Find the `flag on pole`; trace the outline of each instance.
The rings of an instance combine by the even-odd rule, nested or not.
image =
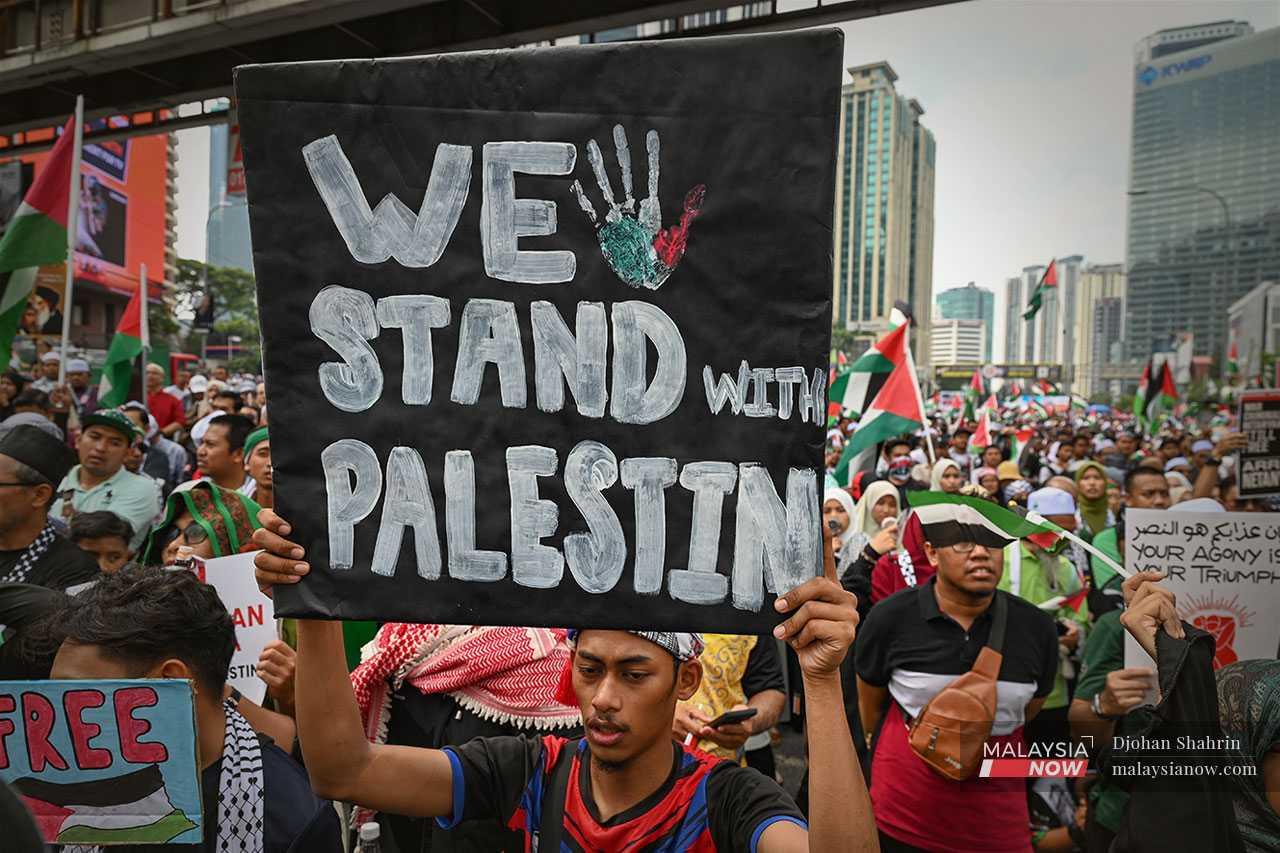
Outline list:
[[[1034,318],[1042,306],[1042,300],[1048,288],[1056,288],[1058,284],[1056,272],[1056,259],[1052,259],[1045,272],[1029,298],[1027,311],[1021,316],[1028,321]]]
[[[983,383],[980,371],[975,369],[964,395],[964,408],[961,420],[966,423],[973,423],[977,422],[978,401],[982,398],[984,391]]]
[[[0,242],[0,279],[3,289],[0,299],[0,356],[8,363],[14,338],[34,285],[39,266],[68,260],[68,218],[73,161],[78,159],[75,150],[75,117],[67,122],[48,159],[23,199]],[[67,305],[62,309],[69,313],[72,306]]]
[[[993,443],[991,436],[990,419],[990,410],[984,407],[978,419],[978,426],[970,438],[969,447],[970,452],[980,453]]]
[[[890,438],[915,432],[923,426],[919,393],[914,372],[905,360],[892,370],[880,391],[864,414],[850,439],[846,444],[834,473],[837,483],[847,486],[853,473],[863,469],[879,443]]]
[[[1018,428],[1011,440],[1011,459],[1015,462],[1020,462],[1021,458],[1034,434],[1034,430],[1030,428]]]
[[[1044,548],[1051,548],[1059,537],[1059,527],[1050,523],[1035,523],[1024,516],[987,499],[930,490],[908,491],[907,500],[925,527],[938,523],[956,523],[953,505],[964,504],[977,512],[967,514],[961,524],[984,528],[1006,539],[1027,539]]]
[[[830,385],[828,414],[837,416],[845,410],[863,413],[885,384],[891,372],[905,361],[904,342],[908,325],[901,324],[878,341],[852,364],[850,368],[839,374]]]
[[[1237,376],[1239,373],[1239,360],[1237,343],[1233,336],[1229,346],[1226,367],[1226,374],[1229,376]]]
[[[145,338],[144,320],[145,286],[140,286],[130,299],[110,344],[102,371],[99,389],[99,403],[102,408],[112,408],[122,405],[127,399],[134,361],[150,343]]]
[[[1160,415],[1171,411],[1177,400],[1177,390],[1167,360],[1156,367],[1152,356],[1144,369],[1137,394],[1134,399],[1134,414],[1144,432],[1149,432]]]

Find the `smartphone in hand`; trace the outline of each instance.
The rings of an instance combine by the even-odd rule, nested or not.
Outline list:
[[[757,715],[759,709],[753,708],[746,708],[726,711],[709,722],[707,726],[714,729],[727,725],[742,722]]]

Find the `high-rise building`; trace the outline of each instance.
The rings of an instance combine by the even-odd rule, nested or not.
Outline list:
[[[928,363],[932,294],[934,170],[936,147],[933,135],[920,121],[925,109],[916,101],[897,93],[894,84],[898,76],[887,62],[849,68],[850,80],[842,89],[837,162],[833,297],[835,323],[872,341],[887,330],[890,313],[898,299],[910,305],[916,323],[913,345],[918,363]]]
[[[1004,360],[1010,363],[1016,363],[1021,360],[1022,352],[1022,327],[1023,323],[1021,316],[1024,310],[1022,295],[1023,291],[1023,276],[1015,276],[1006,280],[1006,310]]]
[[[1227,324],[1228,345],[1235,343],[1238,380],[1241,384],[1257,384],[1260,377],[1263,385],[1271,385],[1272,376],[1263,376],[1264,356],[1280,354],[1280,281],[1267,281],[1255,287],[1228,308]]]
[[[234,148],[238,146],[238,135],[232,125],[222,124],[210,127],[210,144],[209,209],[206,224],[206,260],[209,265],[238,268],[248,272],[253,272],[251,241],[246,196],[242,187],[229,187],[228,176],[237,163]]]
[[[1161,31],[1140,42],[1136,54],[1127,246],[1126,355],[1139,361],[1181,332],[1193,332],[1195,353],[1222,359],[1226,356],[1227,308],[1263,280],[1280,278],[1280,27],[1254,34],[1248,23],[1228,21]]]
[[[936,298],[940,318],[944,320],[980,320],[984,322],[984,334],[981,351],[981,359],[984,363],[992,361],[992,352],[994,317],[994,293],[971,282],[964,286],[950,289],[939,292]]]
[[[982,320],[956,319],[941,319],[933,322],[930,339],[931,361],[933,365],[958,365],[978,364],[984,362],[983,351],[986,323]]]
[[[1075,392],[1087,397],[1105,393],[1114,398],[1122,393],[1124,383],[1120,380],[1103,380],[1103,366],[1120,362],[1123,355],[1124,299],[1116,296],[1105,296],[1092,303],[1090,332],[1092,361],[1077,364],[1077,381]]]
[[[1076,286],[1074,316],[1080,320],[1074,327],[1080,331],[1074,334],[1072,391],[1087,397],[1103,389],[1099,387],[1100,367],[1122,357],[1122,350],[1114,349],[1112,345],[1123,340],[1124,333],[1122,316],[1126,282],[1123,264],[1090,264],[1080,272]],[[1101,318],[1105,330],[1100,337],[1098,307],[1103,301],[1109,301]]]

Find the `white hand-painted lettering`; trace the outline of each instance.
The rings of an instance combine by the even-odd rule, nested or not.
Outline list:
[[[471,147],[446,144],[438,144],[427,188],[417,215],[394,195],[388,194],[371,210],[351,163],[335,135],[329,135],[303,146],[302,154],[314,184],[351,255],[359,263],[378,264],[392,257],[403,266],[413,268],[427,267],[439,260],[458,222],[469,192],[472,158]]]
[[[354,560],[354,526],[370,515],[376,505],[382,489],[382,474],[376,454],[370,446],[358,440],[347,438],[332,443],[322,451],[321,458],[326,484],[329,543],[329,567],[334,570],[347,570],[352,568]]]
[[[680,484],[693,493],[688,569],[672,569],[668,575],[669,591],[672,598],[692,604],[707,605],[718,604],[724,600],[728,591],[728,578],[717,572],[724,495],[733,491],[737,478],[737,469],[734,463],[707,461],[687,463],[680,472]]]
[[[613,418],[621,423],[646,424],[658,421],[673,413],[683,398],[686,380],[686,358],[684,342],[676,325],[666,313],[654,305],[637,301],[614,303],[612,311],[614,339],[613,381],[611,411]],[[656,370],[652,383],[646,388],[646,338],[653,343],[658,355]]]
[[[559,509],[554,502],[539,498],[537,478],[555,475],[557,468],[557,456],[554,449],[533,444],[507,448],[506,453],[510,496],[512,577],[520,585],[538,588],[555,588],[563,576],[564,557],[556,548],[541,544],[540,539],[554,534],[558,524]]]
[[[466,450],[453,450],[445,454],[446,529],[450,577],[459,580],[485,582],[501,580],[507,574],[507,557],[502,551],[476,550],[475,491],[474,463],[471,452]]]
[[[377,401],[382,391],[383,377],[377,356],[368,341],[378,337],[379,331],[374,301],[369,295],[361,291],[330,284],[318,293],[310,306],[309,319],[313,334],[332,348],[345,361],[322,363],[318,370],[320,386],[326,398],[341,411],[356,412],[367,410]]]
[[[741,364],[736,382],[729,374],[723,373],[717,381],[710,366],[704,366],[703,374],[704,386],[709,407],[712,414],[718,414],[726,402],[730,403],[732,414],[742,413],[749,387],[750,368],[745,358]]]
[[[603,444],[593,441],[581,441],[567,455],[563,477],[566,491],[586,522],[591,532],[568,534],[564,540],[564,556],[571,573],[584,592],[603,593],[612,590],[621,576],[627,553],[625,538],[618,517],[602,492],[618,480],[618,466],[616,456]]]
[[[732,598],[734,606],[740,609],[758,611],[762,605],[764,588],[773,593],[790,590],[814,576],[819,569],[820,524],[816,473],[811,469],[791,469],[788,474],[785,505],[779,497],[768,471],[761,464],[739,464],[739,494],[735,528],[735,549],[732,576]]]
[[[448,300],[440,297],[424,295],[398,295],[383,298],[377,301],[377,318],[381,328],[397,328],[402,330],[403,346],[402,401],[410,405],[427,405],[431,399],[434,366],[431,333],[431,329],[447,327],[450,321],[450,306]]]
[[[576,270],[576,258],[571,251],[520,251],[517,247],[518,237],[553,235],[556,229],[556,204],[550,200],[515,198],[515,173],[562,175],[571,173],[576,160],[576,147],[568,142],[488,142],[483,147],[483,189],[481,232],[485,268],[487,275],[500,280],[519,283],[546,284],[571,281]]]
[[[586,417],[603,418],[608,394],[606,387],[606,369],[608,334],[605,308],[601,302],[580,302],[577,307],[576,339],[553,304],[545,301],[536,301],[531,304],[530,317],[533,335],[535,362],[535,386],[537,407],[544,412],[560,411],[564,406],[564,383],[568,384],[579,413]]]
[[[451,393],[452,402],[473,406],[478,400],[486,364],[491,363],[497,366],[503,406],[510,408],[524,408],[527,403],[527,392],[520,332],[513,303],[487,299],[472,299],[467,302],[462,313],[458,351]]]
[[[634,492],[636,535],[633,584],[636,593],[655,594],[661,590],[665,560],[666,532],[665,489],[676,482],[677,464],[675,459],[662,457],[624,459],[621,466],[621,477],[623,485]]]

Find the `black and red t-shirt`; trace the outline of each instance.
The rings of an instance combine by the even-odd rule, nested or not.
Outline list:
[[[568,740],[554,736],[477,738],[461,746],[444,748],[453,766],[453,807],[451,816],[436,819],[446,830],[465,820],[496,819],[525,834],[527,851],[535,849],[531,841],[540,834],[544,790],[561,755],[572,762],[565,795],[561,850],[569,853],[626,850],[642,853],[754,851],[763,831],[778,820],[807,825],[792,799],[774,781],[752,770],[673,743],[672,771],[663,785],[643,802],[603,822],[592,798],[587,745],[584,740]]]

